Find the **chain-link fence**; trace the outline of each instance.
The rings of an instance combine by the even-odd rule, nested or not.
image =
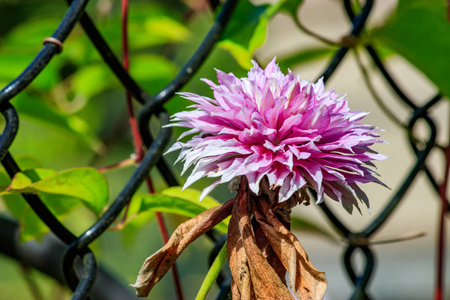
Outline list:
[[[98,265],[95,254],[89,249],[89,245],[105,232],[122,211],[149,173],[152,168],[157,168],[169,186],[178,186],[179,184],[171,169],[161,157],[162,152],[169,142],[171,132],[170,128],[161,128],[157,136],[153,138],[150,133],[149,121],[152,116],[156,116],[162,125],[169,123],[169,117],[163,105],[190,80],[205,60],[218,41],[229,20],[238,1],[228,0],[222,7],[213,25],[197,50],[177,75],[167,86],[154,96],[149,95],[126,71],[85,11],[88,0],[69,1],[70,7],[52,37],[44,40],[44,46],[25,70],[13,81],[0,91],[0,107],[6,123],[0,139],[0,158],[4,167],[11,178],[17,173],[21,171],[9,151],[10,146],[17,133],[19,119],[11,100],[28,86],[63,48],[62,44],[74,28],[75,24],[80,23],[88,37],[103,59],[106,66],[110,68],[133,98],[142,105],[138,115],[139,129],[147,150],[141,162],[108,210],[87,230],[83,234],[76,236],[60,223],[36,194],[22,194],[28,204],[53,233],[64,245],[58,244],[60,253],[47,262],[49,265],[38,267],[48,274],[67,284],[73,291],[73,299],[108,299],[111,292],[117,296],[123,291],[122,300],[130,295],[120,289],[114,290],[115,282],[101,269],[97,272]],[[438,184],[425,163],[431,151],[435,146],[437,131],[433,121],[428,112],[441,98],[439,94],[420,106],[407,97],[385,67],[374,46],[366,44],[365,49],[386,81],[401,101],[409,107],[409,123],[400,125],[408,134],[410,144],[416,155],[416,160],[403,184],[395,191],[386,206],[372,222],[361,231],[355,232],[346,227],[324,202],[319,206],[338,231],[348,242],[343,257],[347,272],[354,285],[352,299],[366,299],[370,298],[366,289],[376,263],[369,240],[393,213],[410,187],[419,172],[425,172],[433,187],[438,191]],[[338,49],[323,73],[324,82],[329,79],[352,47],[351,41],[360,35],[371,12],[373,1],[368,0],[359,13],[355,14],[350,0],[343,0],[352,27],[342,47]],[[18,259],[23,259],[20,253],[34,250],[16,244],[11,236],[3,237],[4,242],[0,244],[2,252]],[[421,119],[429,126],[429,136],[424,145],[419,145],[419,139],[415,137],[413,129]],[[351,259],[358,250],[364,255],[365,263],[362,272],[356,272]],[[226,299],[229,289],[229,280],[222,279],[217,282],[222,285],[218,299]],[[11,232],[17,229],[14,224],[3,221],[2,231]],[[97,277],[107,289],[92,289]],[[57,272],[59,258],[62,266],[63,277]],[[219,245],[225,241],[210,235]],[[76,264],[77,257],[83,260],[82,266]],[[81,276],[77,275],[76,268],[80,271]]]

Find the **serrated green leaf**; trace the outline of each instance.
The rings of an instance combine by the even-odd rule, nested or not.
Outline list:
[[[335,243],[336,239],[334,235],[330,233],[330,232],[319,225],[306,219],[291,215],[291,229],[320,235]]]
[[[450,97],[450,82],[448,79],[448,67],[450,63],[450,24],[447,18],[447,9],[445,0],[400,0],[398,6],[396,14],[385,25],[378,29],[373,31],[369,36],[368,41],[371,42],[375,41],[386,45],[401,55],[414,65],[422,72],[433,82],[437,85],[441,93]]]
[[[26,193],[41,193],[65,196],[76,198],[81,200],[84,205],[98,216],[103,210],[107,203],[109,195],[109,191],[107,182],[104,176],[94,168],[84,167],[86,168],[77,168],[66,170],[56,173],[55,171],[44,169],[32,169],[16,174],[8,188],[0,194],[4,195]]]
[[[157,212],[155,211],[173,213],[185,216],[191,218],[196,216],[201,213],[207,209],[203,204],[202,206],[199,202],[195,202],[190,199],[184,199],[172,196],[160,194],[152,194],[148,195],[139,195],[142,197],[142,201],[139,213],[148,212]],[[229,217],[216,226],[217,229],[223,233],[227,233],[228,227]]]

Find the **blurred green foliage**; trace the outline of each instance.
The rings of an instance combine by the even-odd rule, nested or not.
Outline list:
[[[375,29],[369,37],[369,40],[374,40],[387,46],[408,60],[426,75],[439,89],[442,94],[448,96],[450,95],[450,82],[448,79],[448,72],[450,64],[450,58],[449,54],[450,46],[450,23],[448,17],[448,2],[444,0],[400,0],[398,6],[397,10],[388,22],[380,28]]]
[[[33,83],[11,101],[20,115],[20,131],[10,151],[24,171],[11,182],[4,171],[0,171],[0,184],[4,191],[0,211],[21,221],[21,240],[40,239],[48,230],[17,192],[37,192],[55,215],[75,234],[81,233],[89,227],[120,191],[134,170],[132,166],[111,170],[101,175],[95,168],[107,166],[128,159],[134,150],[128,124],[123,87],[103,61],[84,33],[78,25],[64,43],[64,51],[53,59]],[[157,93],[173,78],[198,47],[212,24],[215,14],[194,0],[189,7],[185,2],[136,0],[131,2],[129,14],[130,73],[141,86],[151,94]],[[159,248],[161,242],[154,218],[154,211],[175,213],[166,215],[170,231],[182,221],[218,203],[212,196],[198,203],[199,190],[212,182],[205,180],[182,192],[178,187],[168,188],[155,169],[151,174],[157,193],[151,196],[144,188],[132,198],[127,225],[121,232],[109,231],[92,245],[100,262],[108,266],[127,283],[134,282],[136,274],[144,258]],[[400,1],[398,11],[385,25],[366,32],[361,41],[379,43],[387,57],[397,52],[420,69],[448,96],[450,91],[445,69],[449,66],[448,45],[449,22],[445,22],[443,8],[446,0],[420,1]],[[243,77],[251,66],[250,60],[265,41],[270,20],[279,12],[295,18],[303,0],[283,0],[261,5],[242,0],[218,45],[199,71],[183,90],[199,94],[211,95],[210,89],[199,78],[215,78],[215,68]],[[5,86],[19,75],[33,59],[42,46],[42,40],[51,35],[64,15],[67,7],[63,1],[39,0],[2,0],[0,6],[0,86]],[[88,12],[116,55],[120,56],[120,2],[111,0],[96,0],[89,3]],[[187,299],[193,298],[207,270],[205,255],[211,248],[210,240],[200,239],[184,253],[179,265],[186,290]],[[285,57],[278,57],[278,61],[283,70],[305,62],[330,58],[335,50],[335,45],[301,49]],[[10,283],[11,278],[19,278],[13,262],[0,258],[0,268],[12,274],[7,280],[0,275],[0,298],[26,299],[31,297],[21,280]],[[293,228],[321,235],[335,242],[335,236],[311,221],[293,218]],[[175,297],[168,277],[151,294],[156,299],[171,299]],[[42,276],[33,274],[46,295],[59,292],[61,288]],[[172,114],[183,109],[191,103],[178,95],[164,106]],[[232,197],[225,187],[220,187],[211,194],[221,202]],[[152,120],[151,129],[156,132],[159,126],[157,120]],[[226,231],[226,220],[217,227],[222,231]],[[172,163],[175,159],[175,153],[165,156]],[[178,136],[183,130],[176,127],[173,136]],[[54,299],[70,298],[68,292]],[[173,167],[176,174],[180,173],[180,164]]]

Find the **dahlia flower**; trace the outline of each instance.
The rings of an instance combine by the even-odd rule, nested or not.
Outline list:
[[[350,110],[345,96],[339,97],[333,89],[326,92],[321,78],[315,84],[304,80],[290,71],[284,75],[273,59],[263,71],[255,61],[246,78],[237,78],[231,73],[227,74],[217,69],[218,85],[207,79],[202,80],[212,88],[214,95],[213,99],[191,93],[180,93],[181,96],[193,102],[193,110],[176,113],[170,126],[179,126],[191,128],[179,138],[195,134],[188,142],[177,141],[167,152],[181,150],[178,160],[184,162],[183,174],[190,166],[195,165],[184,186],[186,188],[202,177],[218,177],[217,181],[203,190],[202,198],[220,184],[233,181],[245,176],[248,182],[248,187],[256,196],[266,192],[276,202],[283,202],[293,197],[306,196],[306,187],[313,188],[317,194],[317,203],[323,202],[324,194],[341,203],[347,211],[351,212],[354,205],[359,209],[357,198],[369,206],[367,197],[357,184],[372,182],[382,184],[372,169],[372,160],[382,160],[387,157],[370,149],[373,144],[381,142],[378,138],[378,128],[359,122],[369,113]]]

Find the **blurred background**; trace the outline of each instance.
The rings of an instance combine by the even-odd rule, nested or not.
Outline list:
[[[134,152],[128,126],[123,88],[101,59],[81,28],[77,26],[64,44],[64,49],[26,90],[12,100],[20,115],[20,130],[10,152],[16,157],[24,157],[34,165],[56,170],[85,166],[103,167],[126,159]],[[420,174],[395,212],[376,235],[376,239],[396,237],[418,231],[427,233],[424,237],[402,242],[374,246],[377,264],[368,289],[374,299],[432,299],[436,263],[436,244],[440,201],[423,174]],[[165,86],[190,57],[205,36],[215,17],[202,1],[136,1],[130,3],[129,26],[131,74],[150,94],[154,94]],[[351,109],[371,112],[364,122],[383,128],[382,139],[387,143],[374,146],[376,150],[388,156],[388,160],[377,163],[377,171],[391,190],[371,183],[363,187],[371,202],[371,212],[364,208],[350,215],[331,199],[328,204],[344,223],[354,230],[362,229],[375,218],[406,177],[416,158],[409,145],[406,132],[391,121],[376,104],[364,81],[353,55],[349,53],[325,86],[347,96]],[[0,8],[0,86],[5,86],[23,70],[41,48],[43,38],[50,36],[58,25],[67,8],[63,1],[37,0],[1,0]],[[278,14],[269,23],[266,42],[254,54],[262,66],[276,56],[284,72],[288,67],[305,79],[315,82],[327,66],[335,48],[325,44],[299,30],[288,14]],[[153,214],[143,213],[121,231],[108,231],[91,246],[101,263],[125,284],[133,283],[144,259],[159,248],[162,242]],[[313,230],[297,230],[296,234],[316,268],[326,272],[328,283],[326,299],[347,299],[353,288],[341,260],[345,246],[319,208],[314,205],[297,207],[293,214],[315,224],[335,238],[330,238]],[[50,278],[34,270],[26,271],[15,261],[0,255],[0,299],[34,299],[27,282],[31,279],[38,287],[45,299],[70,299],[70,292]],[[304,26],[329,39],[338,41],[352,28],[340,0],[309,0],[304,3],[298,15]],[[435,85],[405,59],[383,47],[382,52],[387,67],[402,88],[419,104],[425,103],[437,93]],[[193,299],[208,268],[207,260],[212,244],[209,239],[201,237],[184,252],[178,262],[186,299]],[[120,56],[120,1],[98,0],[89,2],[87,10],[116,54]],[[210,96],[210,90],[199,78],[215,79],[215,68],[245,77],[246,71],[224,47],[217,47],[200,70],[183,90]],[[409,113],[389,88],[377,70],[372,67],[363,52],[361,56],[376,91],[388,106],[401,120],[406,121]],[[76,234],[80,234],[95,221],[95,216],[84,207],[68,212],[63,223]],[[393,14],[398,4],[395,0],[376,1],[368,22],[368,29],[382,26]],[[430,111],[439,129],[438,142],[447,145],[449,134],[448,101],[442,101]],[[135,167],[131,166],[104,173],[109,183],[111,201],[119,193]],[[150,294],[150,299],[175,299],[171,275],[164,278]],[[442,152],[434,151],[427,164],[442,180],[444,168]],[[170,113],[183,109],[188,103],[176,95],[166,106]],[[233,196],[226,187],[219,187],[211,195],[221,202]],[[185,218],[166,213],[167,223],[171,232]],[[156,171],[152,171],[156,189],[160,191],[167,187]],[[0,202],[1,215],[10,216],[7,204]],[[211,183],[206,180],[196,184],[194,188],[201,189]],[[299,53],[313,53],[303,59],[292,59]],[[427,131],[424,125],[419,134],[426,138]],[[166,155],[168,161],[174,161],[176,154]],[[174,166],[176,174],[181,172],[181,164]],[[218,290],[211,290],[209,299],[213,299]],[[179,135],[182,130],[176,129],[173,136]],[[157,130],[159,124],[155,121],[153,127]],[[362,258],[356,263],[365,264]],[[445,287],[450,290],[450,281]],[[450,267],[447,259],[446,270]]]

